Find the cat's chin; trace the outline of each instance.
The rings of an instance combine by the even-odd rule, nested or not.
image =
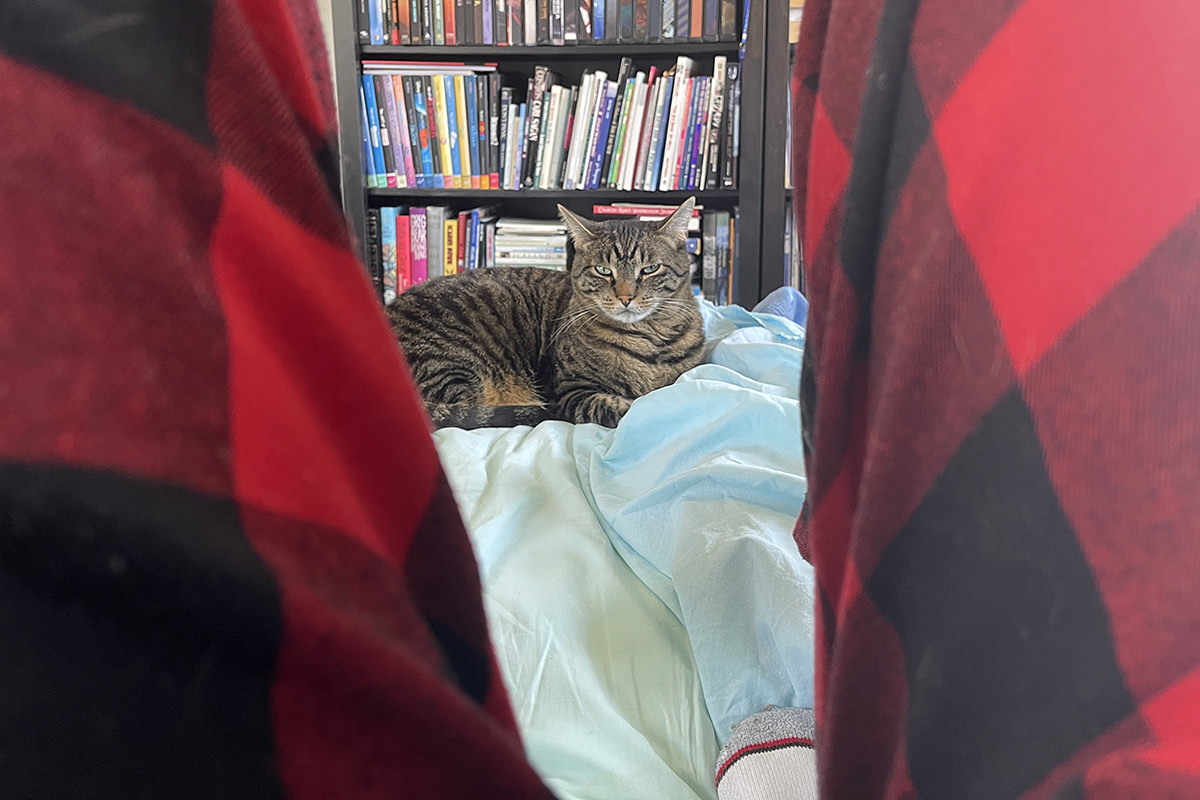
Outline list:
[[[616,321],[629,325],[642,321],[650,315],[654,309],[638,310],[623,308],[617,311],[604,310],[608,316]]]

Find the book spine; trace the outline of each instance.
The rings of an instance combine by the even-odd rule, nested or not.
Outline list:
[[[613,145],[611,154],[606,157],[606,165],[603,182],[604,188],[616,188],[624,149],[631,109],[637,78],[631,76],[627,81],[616,111],[615,123],[616,133],[612,137]]]
[[[470,143],[474,137],[473,131],[467,122],[465,85],[463,75],[446,75],[447,89],[450,94],[448,98],[448,113],[451,117],[452,145],[457,142],[457,154],[458,160],[456,165],[457,185],[461,188],[478,188],[478,184],[472,185]]]
[[[412,176],[412,157],[407,120],[403,108],[403,95],[399,88],[399,78],[388,75],[382,75],[387,112],[393,145],[393,154],[396,166],[397,187],[406,188],[415,186],[415,180]]]
[[[393,76],[393,87],[398,108],[398,114],[402,119],[408,134],[404,141],[406,179],[410,187],[426,188],[425,177],[426,173],[422,158],[421,143],[421,135],[419,130],[412,92],[411,83],[402,76]]]
[[[385,304],[392,302],[396,297],[398,291],[397,264],[397,209],[393,207],[385,207],[380,209],[381,215],[380,238],[381,242],[383,294]]]
[[[461,212],[458,216],[456,252],[456,269],[458,273],[464,272],[466,268],[466,239],[471,215],[467,212]]]
[[[510,43],[515,46],[521,46],[525,44],[525,31],[524,22],[525,14],[524,10],[525,4],[522,0],[508,0],[508,23],[509,27]]]
[[[433,0],[422,0],[420,11],[422,25],[421,26],[421,33],[422,37],[420,41],[425,45],[429,46],[434,44],[434,23]]]
[[[465,257],[467,270],[472,270],[476,269],[478,265],[478,236],[480,212],[478,208],[470,210],[468,218],[468,231],[466,245],[466,253]]]
[[[411,240],[411,281],[413,285],[423,282],[427,279],[427,264],[428,260],[427,243],[427,234],[428,226],[426,210],[420,207],[415,207],[410,210]]]
[[[426,238],[427,262],[426,271],[427,279],[443,275],[444,271],[443,263],[444,251],[444,232],[446,208],[441,206],[431,206],[425,209],[427,225]]]
[[[675,16],[676,10],[676,5],[675,0],[661,0],[661,12],[662,18],[661,37],[663,41],[669,41],[675,39],[675,32],[676,20]]]
[[[374,188],[377,182],[372,141],[371,127],[366,104],[364,90],[360,82],[358,89],[360,126],[362,150],[362,159],[365,187]]]
[[[731,63],[728,68],[727,86],[730,90],[730,108],[728,115],[730,120],[729,133],[729,156],[727,160],[726,172],[722,184],[724,188],[736,188],[738,184],[738,176],[740,149],[740,111],[741,87],[739,65]]]
[[[456,76],[456,90],[460,91],[464,100],[460,123],[460,141],[466,151],[467,160],[463,163],[469,166],[469,180],[471,188],[481,189],[481,176],[479,142],[476,76],[472,75]]]
[[[708,120],[709,105],[710,77],[705,76],[699,79],[699,96],[696,102],[694,131],[692,136],[691,153],[689,160],[687,187],[690,191],[698,188],[698,183],[704,151],[704,145],[707,140],[705,132]]]
[[[564,28],[564,43],[570,45],[578,43],[579,39],[579,7],[578,0],[563,0]]]
[[[702,268],[702,290],[706,299],[714,303],[718,303],[716,286],[717,270],[716,213],[706,212],[702,216],[701,258]]]
[[[469,45],[474,43],[471,34],[471,0],[455,0],[456,13],[457,44],[462,45]]]
[[[565,42],[565,23],[564,0],[550,0],[549,5],[549,32],[550,44],[562,46]]]
[[[397,209],[398,212],[395,219],[396,253],[395,278],[396,293],[401,293],[412,286],[411,271],[411,217],[402,209]]]
[[[662,32],[662,0],[648,0],[647,15],[647,25],[646,40],[649,42],[657,42],[661,40]]]
[[[594,84],[594,73],[585,72],[582,77],[577,102],[572,111],[576,123],[572,127],[562,185],[564,189],[573,190],[577,184],[578,174],[579,154],[581,146],[581,141],[584,137],[589,117],[590,97]]]
[[[596,130],[595,148],[589,163],[586,184],[587,189],[598,189],[604,160],[604,151],[602,142],[607,140],[607,135],[611,126],[617,90],[615,81],[607,81],[606,86],[605,97],[598,126]]]
[[[534,187],[542,189],[549,189],[549,163],[552,158],[552,146],[556,132],[555,128],[558,108],[561,103],[562,88],[556,85],[549,87],[548,100],[543,103],[543,114],[542,133],[537,155],[534,172]]]
[[[690,0],[674,0],[675,4],[674,31],[674,39],[686,41],[689,35],[690,27],[690,9],[691,5]]]
[[[373,45],[381,45],[384,43],[383,32],[383,20],[381,3],[386,0],[369,0],[369,27],[370,43]]]
[[[525,162],[522,175],[522,185],[526,187],[533,187],[533,173],[540,134],[540,126],[542,109],[546,87],[547,66],[537,65],[532,82],[532,88],[529,94],[529,104],[527,126],[523,156]]]
[[[489,76],[485,74],[473,76],[474,92],[475,101],[473,109],[474,113],[469,121],[474,130],[476,147],[478,151],[478,163],[479,185],[481,189],[488,190],[495,188],[491,183],[490,154],[491,150],[489,138],[488,83]]]
[[[619,121],[617,118],[623,106],[625,93],[632,69],[632,59],[624,56],[620,62],[616,80],[616,93],[614,105],[614,124],[610,127],[606,138],[601,144],[603,151],[601,186],[606,186],[608,172],[611,165]]]
[[[618,182],[618,188],[625,191],[632,190],[635,171],[638,159],[641,154],[642,141],[644,129],[644,121],[648,87],[645,81],[640,81],[635,88],[634,100],[631,106],[631,113],[630,124],[622,154],[621,169]]]
[[[402,2],[408,2],[409,8],[409,28],[410,42],[413,44],[419,44],[423,42],[424,30],[424,21],[421,17],[422,11],[422,7],[421,0],[402,0]]]
[[[374,90],[374,82],[371,76],[365,74],[362,79],[364,95],[364,106],[368,117],[369,127],[369,134],[371,143],[374,180],[373,188],[382,188],[386,186],[386,170],[380,137],[379,116]],[[370,171],[367,178],[371,177]]]
[[[432,0],[431,4],[432,20],[432,44],[442,46],[446,44],[445,37],[444,0]]]
[[[723,129],[726,86],[727,58],[718,54],[714,59],[713,80],[710,104],[709,122],[707,127],[704,166],[699,188],[706,189],[717,189],[719,167],[719,149],[720,137]]]
[[[632,17],[632,41],[640,43],[648,40],[649,11],[649,4],[648,0],[633,0]]]
[[[645,189],[651,191],[659,188],[661,166],[663,155],[665,134],[672,100],[675,78],[674,73],[664,75],[665,81],[660,89],[656,107],[644,186]]]
[[[453,0],[441,0],[442,4],[442,16],[444,28],[444,42],[446,46],[457,45],[456,4]]]
[[[510,159],[508,153],[509,133],[511,114],[511,103],[512,93],[510,87],[502,87],[500,91],[499,112],[499,154],[500,181],[499,188],[509,189],[509,173]]]
[[[434,106],[434,113],[430,118],[436,120],[436,132],[439,148],[443,188],[455,188],[457,169],[455,163],[457,156],[457,138],[451,139],[450,118],[447,102],[447,88],[442,75],[431,75],[429,80],[433,90]]]
[[[516,189],[520,188],[522,178],[525,134],[526,130],[527,103],[520,103],[515,106],[516,111],[512,123],[512,134],[511,141],[512,163],[510,181],[506,186],[510,189]]]
[[[592,9],[592,23],[593,41],[603,41],[606,37],[606,11],[608,0],[593,0]]]
[[[690,26],[688,38],[692,41],[702,41],[703,29],[703,0],[690,0],[689,23]]]
[[[391,19],[389,43],[395,45],[408,44],[408,28],[409,24],[406,13],[402,13],[401,5],[407,12],[407,0],[389,0]]]
[[[661,77],[648,83],[643,113],[642,128],[639,138],[638,156],[634,166],[632,181],[632,189],[641,190],[645,187],[645,177],[649,162],[654,125],[654,116],[663,83]]]
[[[537,44],[537,0],[524,0],[524,18],[523,22],[524,34],[524,43],[527,45],[533,45]],[[513,2],[521,2],[521,0],[510,0]]]
[[[731,247],[731,241],[733,233],[733,226],[731,218],[728,212],[716,212],[715,236],[716,258],[716,297],[712,302],[720,304],[728,304],[732,302],[732,267],[733,255]]]
[[[714,42],[718,41],[719,31],[719,0],[702,0],[703,13],[702,32],[702,40],[708,42]]]
[[[420,188],[431,188],[433,184],[432,178],[433,168],[430,147],[430,141],[423,92],[418,81],[414,84],[412,76],[402,76],[400,79],[403,91],[410,131],[413,137],[412,148],[416,175],[415,185]]]
[[[617,0],[618,6],[618,25],[617,40],[620,42],[633,42],[634,20],[634,0]]]
[[[556,149],[554,188],[565,188],[565,179],[569,147],[573,140],[575,124],[575,111],[578,105],[579,93],[579,86],[573,86],[566,97],[561,112],[562,137],[559,145]]]
[[[480,18],[482,25],[482,32],[483,44],[488,45],[496,44],[493,3],[492,0],[483,0],[480,4]]]
[[[388,94],[381,75],[375,75],[371,77],[375,88],[376,109],[379,119],[380,142],[383,153],[386,181],[386,186],[392,188],[397,187],[397,181],[395,155],[392,143],[392,136],[393,132],[390,126],[386,106],[386,102]]]
[[[484,0],[472,0],[472,8],[473,22],[472,26],[475,44],[487,44],[491,42],[484,42],[484,17],[483,10]],[[489,13],[490,11],[490,2],[489,4]]]
[[[453,275],[458,273],[457,264],[458,216],[447,215],[445,223],[442,246],[443,246],[443,275]]]
[[[594,36],[592,16],[593,12],[593,5],[591,0],[578,0],[577,7],[578,31],[578,38],[580,42],[590,42]]]
[[[535,28],[536,36],[536,43],[540,45],[550,44],[550,0],[536,0],[536,8],[537,10]]]
[[[718,23],[718,40],[723,41],[736,41],[738,36],[735,0],[719,0]]]
[[[620,26],[620,6],[621,0],[606,0],[605,11],[605,42],[614,42],[618,41]]]
[[[675,166],[674,189],[686,189],[688,161],[690,157],[699,86],[699,79],[693,76],[690,80],[684,106],[686,112],[683,118],[683,125],[680,135],[681,141]]]
[[[383,44],[387,45],[392,44],[393,25],[392,10],[392,0],[381,0],[382,36]]]
[[[357,0],[357,11],[356,18],[358,37],[359,44],[371,44],[371,16],[369,0]]]
[[[368,209],[366,215],[366,258],[368,273],[377,294],[382,299],[382,263],[381,240],[381,214],[379,209]]]
[[[424,99],[425,115],[425,121],[428,128],[428,137],[431,161],[431,172],[427,174],[427,183],[434,188],[448,188],[443,172],[442,137],[446,136],[444,128],[439,128],[434,89],[434,83],[441,83],[432,76],[413,76],[414,87],[421,91]]]
[[[496,0],[493,4],[493,28],[494,42],[499,45],[507,45],[509,41],[508,34],[508,7],[507,0]]]
[[[690,60],[681,55],[677,61],[673,92],[664,140],[664,147],[660,172],[659,191],[666,191],[674,188],[676,155],[678,151],[680,134],[685,112],[686,93],[690,75]]]
[[[500,137],[502,132],[499,115],[501,79],[498,74],[489,75],[487,80],[489,118],[488,123],[489,153],[489,188],[500,188],[499,184],[501,167],[500,162],[500,156],[502,149]]]

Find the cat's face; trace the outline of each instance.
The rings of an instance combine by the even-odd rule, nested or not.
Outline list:
[[[613,320],[628,324],[639,322],[661,309],[669,309],[681,302],[693,302],[690,290],[690,267],[686,247],[687,226],[696,200],[689,198],[667,220],[654,222],[624,221],[596,222],[582,219],[559,205],[560,213],[570,232],[575,249],[571,270],[572,283],[576,292],[594,303]]]

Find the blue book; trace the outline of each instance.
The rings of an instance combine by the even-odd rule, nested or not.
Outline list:
[[[708,94],[711,77],[701,77],[699,87],[699,99],[695,103],[695,112],[693,129],[689,138],[690,144],[686,185],[682,188],[696,189],[699,175],[699,163],[702,140],[704,135],[704,124],[708,100]]]
[[[385,44],[384,40],[382,12],[381,2],[386,0],[369,0],[369,19],[370,43],[373,45],[380,45]]]
[[[397,207],[382,207],[380,211],[380,233],[383,275],[384,302],[389,303],[396,298],[397,291],[397,248],[396,229]]]
[[[612,122],[616,91],[616,83],[610,80],[607,86],[596,139],[597,145],[594,150],[589,161],[585,185],[586,189],[598,189],[604,158],[604,147],[603,142],[607,141],[608,132]]]
[[[605,39],[605,18],[606,2],[616,2],[616,0],[594,0],[593,7],[592,24],[593,40],[599,41]]]
[[[457,108],[453,77],[452,75],[442,75],[433,77],[436,81],[440,78],[443,82],[445,95],[448,125],[448,137],[452,163],[451,174],[455,176],[464,176],[463,167],[460,158],[456,108]]]
[[[461,133],[468,138],[470,165],[471,187],[479,188],[479,178],[482,174],[480,167],[480,159],[478,127],[478,112],[476,75],[470,74],[464,76],[464,88],[467,124],[472,129]]]
[[[367,187],[374,187],[376,179],[374,164],[373,150],[371,145],[370,128],[367,116],[363,88],[359,86],[360,113],[361,143],[362,163],[364,167],[365,182]]]
[[[424,90],[424,82],[418,79],[414,80],[406,75],[403,80],[406,84],[411,85],[414,102],[414,108],[420,148],[422,169],[424,173],[424,182],[419,182],[419,186],[426,188],[442,188],[442,178],[440,173],[435,171],[432,156],[432,148],[437,146],[436,142],[432,141],[428,120],[428,113],[427,100]]]
[[[527,113],[527,103],[520,103],[518,111],[516,130],[516,142],[513,175],[515,185],[511,185],[507,188],[516,188],[519,186],[521,171],[523,168],[523,151],[520,145],[524,140],[526,131]]]
[[[660,178],[671,104],[675,75],[669,75],[663,88],[664,100],[662,118],[657,130],[653,136],[654,151],[652,157],[653,165],[651,175],[652,180],[650,183],[654,188],[658,187]]]
[[[370,186],[374,188],[382,188],[386,186],[386,171],[380,137],[378,108],[375,97],[373,76],[365,75],[362,79],[364,94],[364,109],[368,117],[374,167],[375,183]]]
[[[466,269],[471,270],[475,269],[477,264],[478,248],[478,233],[480,213],[480,208],[474,208],[470,210],[468,229],[468,233],[466,239]]]
[[[673,189],[687,189],[687,178],[692,141],[694,133],[694,126],[701,85],[701,78],[694,77],[691,94],[688,98],[688,105],[685,110],[686,114],[680,133],[681,141],[677,156],[679,167],[679,172]]]

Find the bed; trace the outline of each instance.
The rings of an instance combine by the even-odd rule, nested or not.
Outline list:
[[[812,574],[790,537],[804,494],[797,392],[804,330],[783,317],[701,303],[709,340],[705,362],[665,388],[637,400],[618,428],[550,422],[531,428],[438,431],[436,443],[472,538],[484,586],[485,606],[498,657],[531,762],[562,800],[714,798],[713,764],[733,725],[769,705],[812,707]]]

